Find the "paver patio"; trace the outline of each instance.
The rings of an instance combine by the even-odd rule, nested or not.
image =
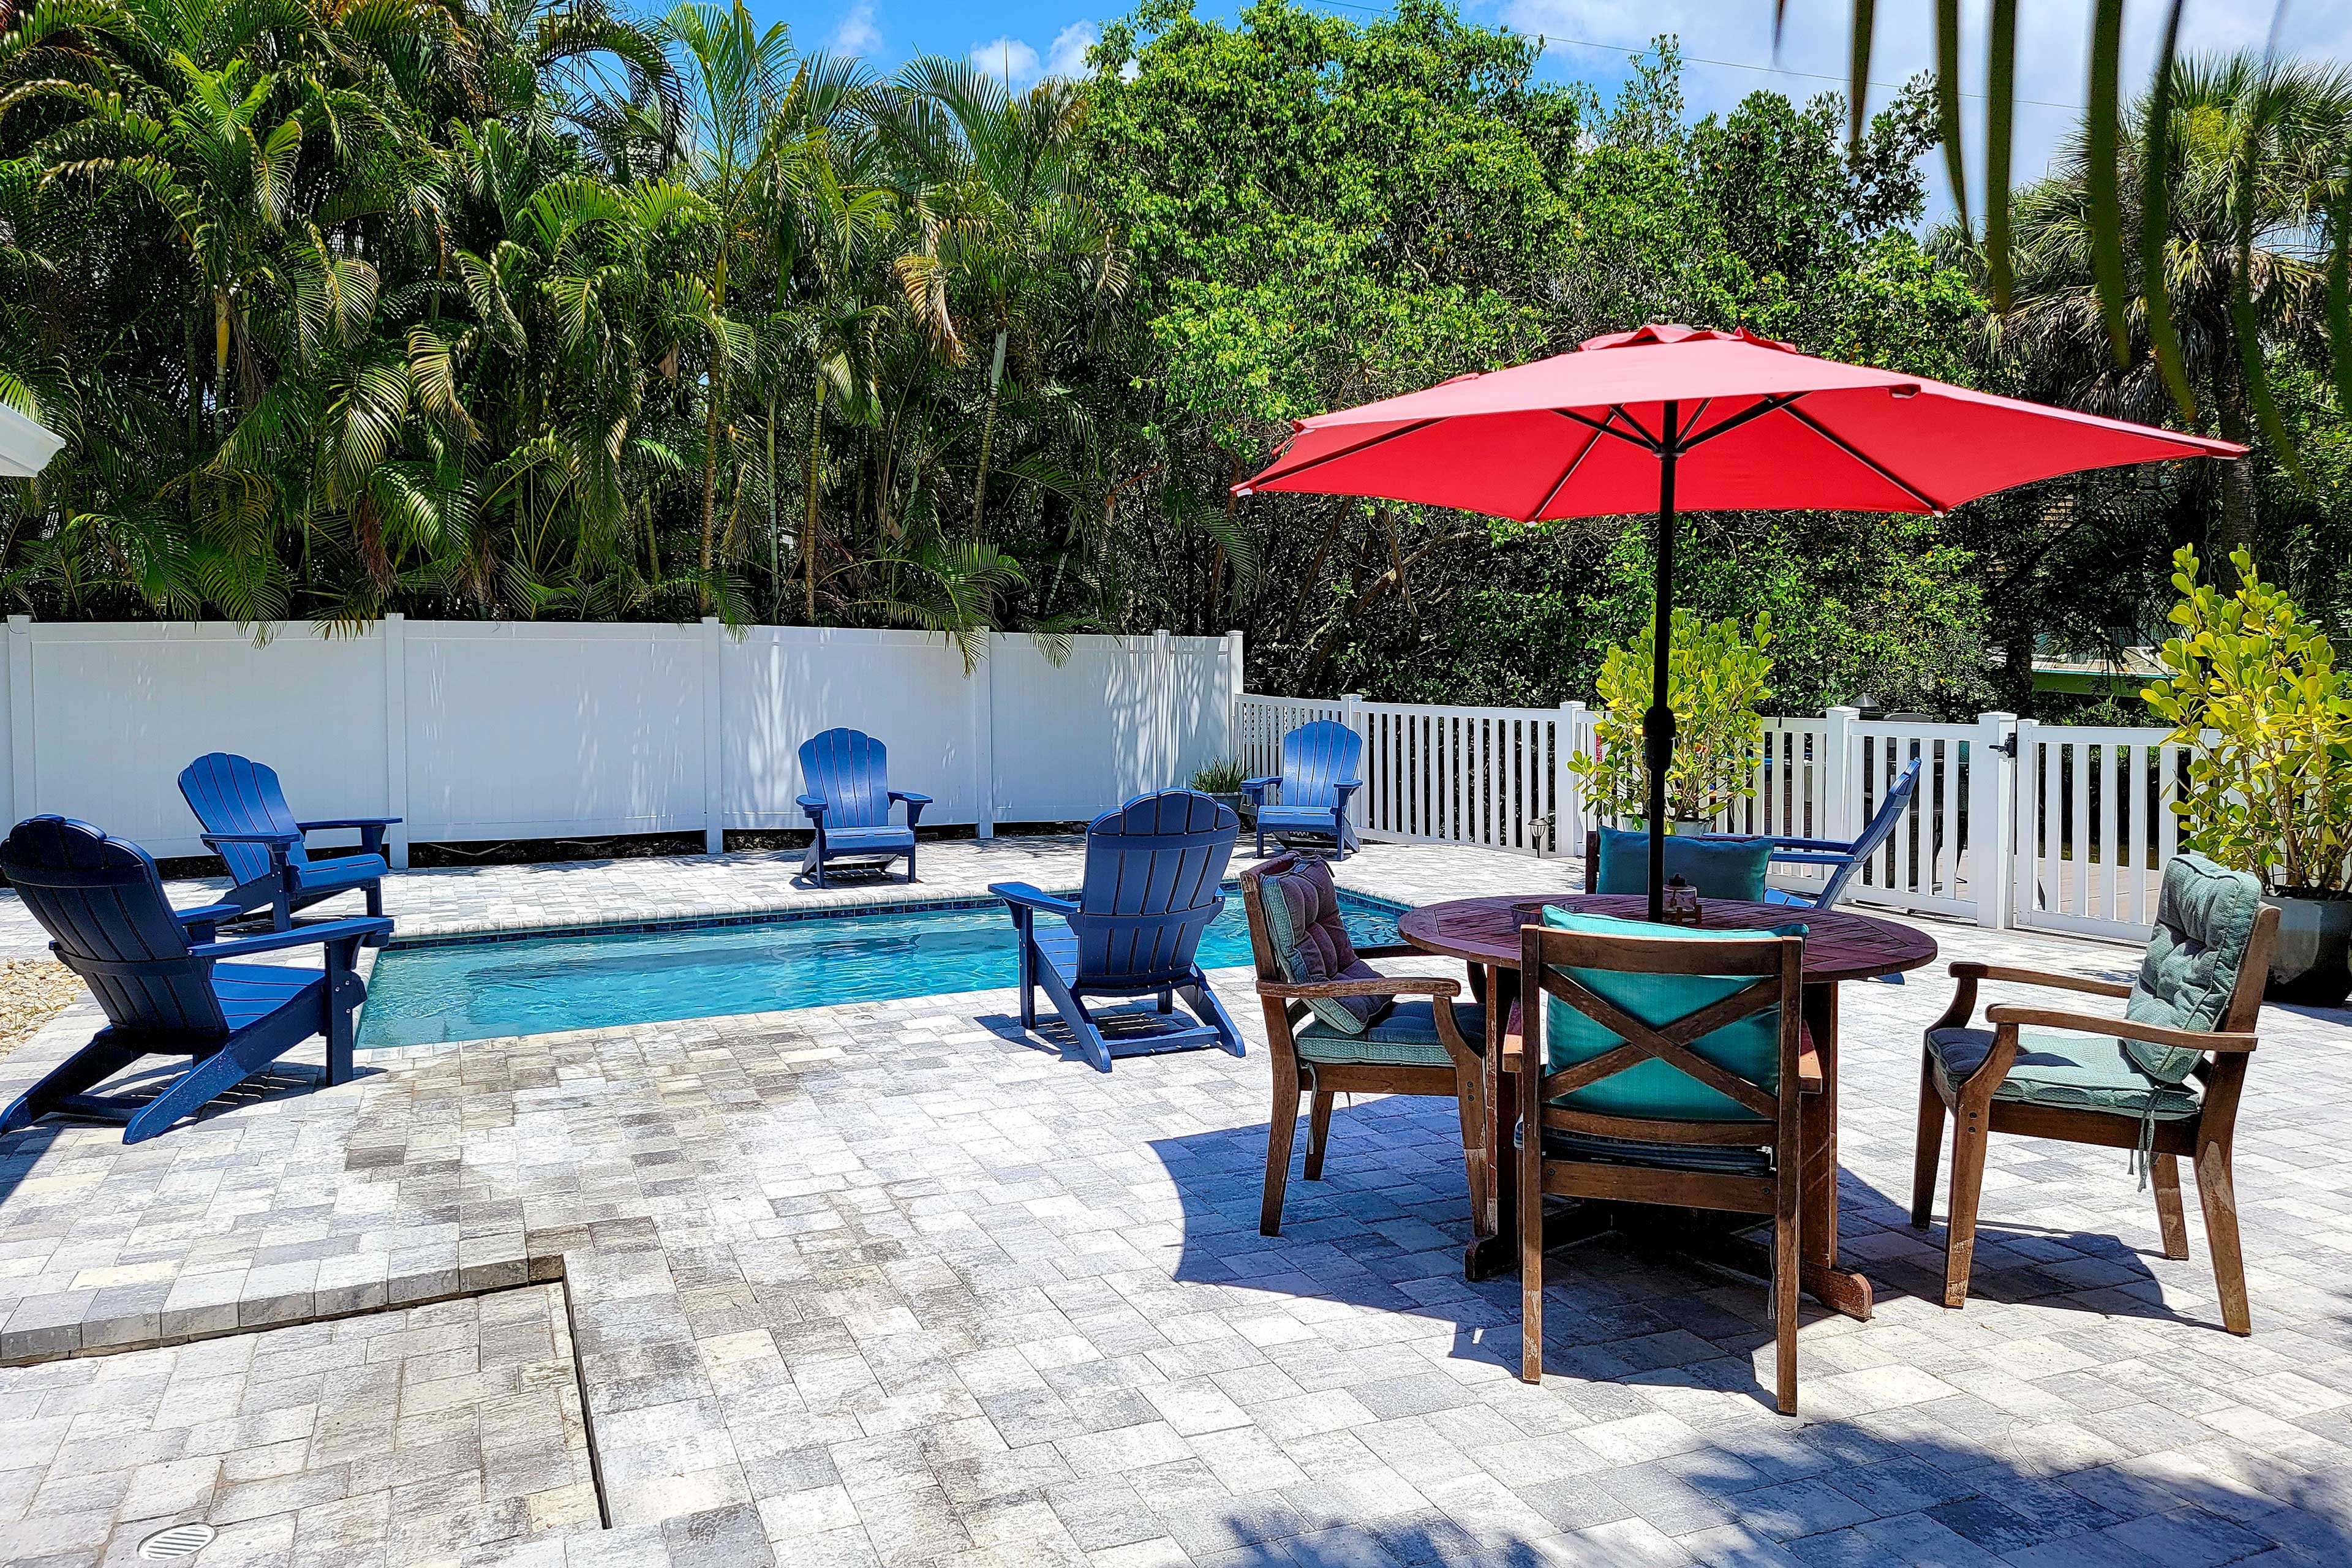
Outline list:
[[[397,1562],[1182,1564],[1491,1563],[2342,1563],[2352,1559],[2352,1188],[2338,1152],[2352,1091],[2352,1016],[2270,1008],[2241,1121],[2238,1171],[2256,1334],[2223,1334],[2194,1205],[2189,1261],[2161,1258],[2152,1203],[2116,1152],[1997,1140],[1970,1306],[1949,1313],[1928,1298],[1942,1239],[1905,1226],[1920,1030],[1949,994],[1937,971],[1845,990],[1844,1243],[1879,1284],[1870,1324],[1807,1313],[1800,1421],[1769,1411],[1763,1291],[1612,1239],[1554,1258],[1545,1385],[1517,1382],[1517,1283],[1461,1280],[1466,1205],[1451,1107],[1380,1100],[1341,1109],[1324,1183],[1293,1181],[1284,1236],[1256,1235],[1267,1091],[1265,1062],[1205,1052],[1125,1062],[1106,1077],[1022,1040],[1004,991],[380,1052],[345,1089],[268,1094],[127,1150],[114,1130],[48,1122],[0,1142],[0,1562],[121,1562],[160,1523],[210,1515],[225,1532],[196,1563]],[[397,1474],[398,1389],[466,1377],[480,1401],[481,1458],[391,1500],[402,1527],[353,1543],[352,1498],[285,1487],[282,1509],[257,1514],[228,1457],[295,1440],[206,1446],[267,1393],[265,1346],[331,1347],[452,1321],[478,1324],[471,1368],[455,1342],[416,1380],[354,1382],[345,1414],[395,1434],[377,1455],[336,1448],[349,1424],[316,1421],[292,1476],[342,1464]],[[796,890],[794,856],[408,873],[385,889],[405,931],[618,921],[1074,881],[1074,841],[927,844],[923,887]],[[1573,863],[1381,844],[1340,867],[1343,883],[1405,900],[1576,886]],[[502,1368],[558,1391],[535,1465],[592,1448],[608,1529],[566,1480],[561,1508],[516,1508],[488,1440]],[[1928,922],[1947,954],[2123,975],[2129,949]],[[0,1066],[5,1098],[89,1034],[96,1010],[80,1004]],[[549,1359],[568,1337],[586,1399],[574,1434]],[[11,898],[0,901],[0,953],[33,946],[35,929]],[[539,1300],[530,1351],[493,1317]],[[1217,977],[1256,1045],[1245,974]]]

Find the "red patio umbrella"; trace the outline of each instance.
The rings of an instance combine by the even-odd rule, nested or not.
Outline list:
[[[1660,918],[1663,896],[1664,785],[1675,726],[1666,704],[1676,510],[1790,509],[1937,514],[1996,490],[2080,470],[2182,458],[2242,456],[2244,447],[1813,357],[1751,332],[1657,324],[1584,341],[1578,351],[1497,372],[1463,375],[1423,391],[1300,421],[1279,459],[1235,489],[1378,496],[1531,521],[1657,510],[1654,698],[1643,720],[1650,831],[1650,918]]]

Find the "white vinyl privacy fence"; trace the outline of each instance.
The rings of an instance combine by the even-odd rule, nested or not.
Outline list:
[[[941,638],[915,632],[761,627],[732,635],[714,620],[688,626],[425,622],[390,616],[360,635],[322,637],[306,625],[278,625],[258,647],[250,632],[219,624],[53,624],[10,618],[0,709],[8,822],[44,811],[82,816],[163,857],[205,852],[174,781],[186,762],[211,750],[243,752],[278,769],[296,811],[310,817],[394,814],[405,819],[390,842],[404,863],[408,843],[700,832],[715,852],[726,828],[801,827],[799,743],[836,724],[864,729],[887,744],[894,785],[934,795],[926,826],[1083,820],[1231,753],[1243,656],[1241,637],[1078,637],[1058,665],[1028,636],[995,635],[974,672]]]
[[[2161,868],[2178,847],[2176,800],[2186,763],[2161,730],[2055,727],[1991,712],[1964,725],[1865,720],[1853,709],[1833,709],[1819,717],[1769,718],[1750,797],[1737,802],[1715,826],[1724,831],[1838,839],[1857,837],[1906,765],[1921,762],[1918,788],[1887,844],[1867,865],[1851,899],[1882,906],[2011,926],[2139,941],[2151,926]],[[1281,735],[1303,721],[1330,718],[1354,727],[1366,740],[1358,822],[1372,838],[1465,843],[1524,853],[1579,856],[1593,826],[1567,759],[1597,749],[1593,712],[1579,702],[1547,710],[1448,707],[1243,695],[1234,730],[1250,773],[1278,773]],[[1814,868],[1775,868],[1774,884],[1802,891],[1824,879]]]

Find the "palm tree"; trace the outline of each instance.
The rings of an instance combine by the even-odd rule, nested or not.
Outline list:
[[[2171,79],[2163,277],[2199,428],[2242,443],[2255,437],[2265,393],[2260,364],[2267,349],[2289,342],[2311,345],[2323,326],[2326,283],[2319,218],[2340,189],[2352,143],[2352,69],[2242,55],[2179,62]],[[2164,419],[2173,404],[2148,346],[2148,297],[2135,276],[2128,314],[2134,350],[2128,367],[2116,368],[2094,277],[2090,138],[2082,129],[2062,148],[2054,174],[2018,194],[2015,204],[2015,306],[1993,323],[2000,343],[2022,357],[2028,374],[2084,406],[2141,419]],[[2254,477],[2241,464],[2225,464],[2220,474],[2222,515],[2210,552],[2217,560],[2252,540]],[[2144,97],[2130,113],[2120,153],[2126,232],[2137,231],[2150,98]]]

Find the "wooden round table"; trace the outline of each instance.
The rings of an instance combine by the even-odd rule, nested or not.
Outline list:
[[[1805,1097],[1802,1188],[1803,1287],[1824,1304],[1851,1317],[1868,1318],[1872,1289],[1865,1276],[1839,1265],[1837,1244],[1837,996],[1841,983],[1898,973],[1934,963],[1938,947],[1928,934],[1906,924],[1844,910],[1819,911],[1797,906],[1708,900],[1704,903],[1702,930],[1755,930],[1794,922],[1807,927],[1802,1013],[1822,1070],[1823,1091]],[[1422,951],[1465,961],[1486,1000],[1486,1148],[1507,1150],[1512,1134],[1504,1108],[1516,1102],[1501,1080],[1516,1068],[1507,1037],[1521,954],[1520,929],[1544,903],[1592,914],[1643,920],[1647,913],[1644,896],[1529,894],[1455,900],[1411,910],[1398,920],[1401,939]],[[1465,1258],[1465,1271],[1476,1279],[1516,1268],[1516,1160],[1489,1159],[1488,1205]],[[1747,1272],[1757,1272],[1758,1248],[1736,1237],[1694,1231],[1694,1249]],[[1563,1215],[1560,1237],[1578,1233],[1573,1219]]]

